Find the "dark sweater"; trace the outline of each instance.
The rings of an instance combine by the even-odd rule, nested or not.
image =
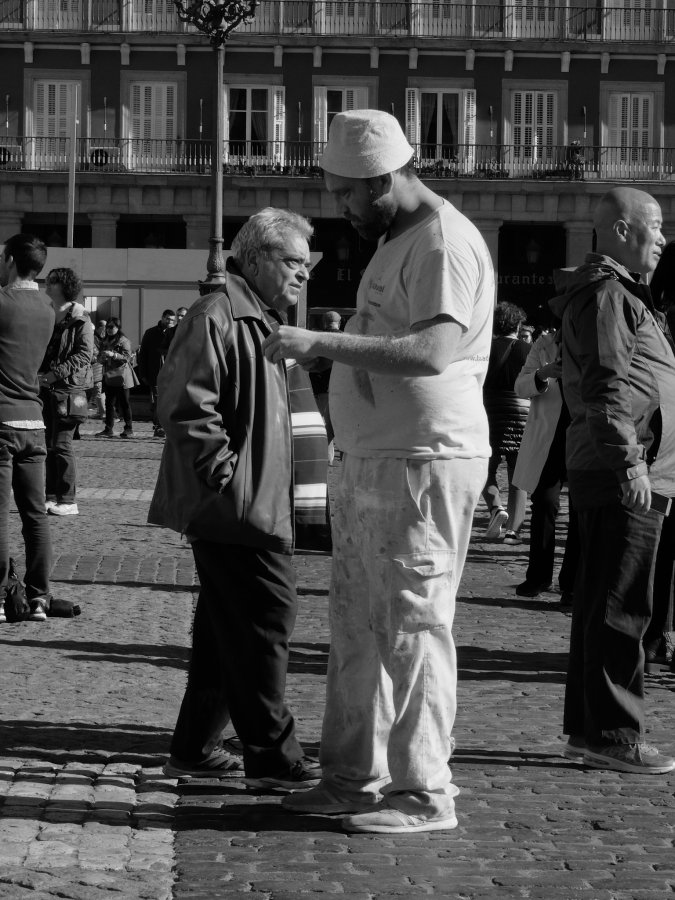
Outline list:
[[[48,298],[38,290],[0,288],[0,422],[22,421],[26,420],[37,421],[42,419],[42,405],[39,397],[38,372],[53,332],[55,315]]]

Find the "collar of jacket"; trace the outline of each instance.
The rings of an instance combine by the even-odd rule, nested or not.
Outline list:
[[[231,256],[226,263],[226,281],[223,289],[229,299],[233,317],[236,319],[253,318],[260,320],[267,330],[271,330],[264,316],[261,301],[246,280]]]

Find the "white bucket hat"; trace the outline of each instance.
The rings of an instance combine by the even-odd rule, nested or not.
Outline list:
[[[410,160],[414,153],[395,117],[382,111],[366,109],[348,111],[337,114],[331,123],[328,140],[318,164],[326,171],[342,177],[364,179],[378,176],[398,170]]]

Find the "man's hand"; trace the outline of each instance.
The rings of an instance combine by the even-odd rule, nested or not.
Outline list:
[[[637,512],[648,512],[651,505],[651,492],[649,479],[647,475],[642,475],[634,479],[621,483],[622,503],[626,508],[634,510]]]
[[[276,331],[267,337],[263,345],[264,353],[269,360],[276,363],[284,359],[294,359],[299,362],[305,362],[313,359],[319,355],[316,348],[317,333],[304,329],[289,326],[281,325]]]
[[[552,379],[560,379],[562,376],[562,363],[560,359],[555,360],[555,361],[541,367],[537,370],[537,374],[541,380]]]

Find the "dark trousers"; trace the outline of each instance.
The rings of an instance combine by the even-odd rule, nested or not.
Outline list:
[[[237,545],[224,545],[199,539],[192,547],[201,587],[194,620],[192,653],[188,673],[188,681],[171,744],[171,754],[185,762],[198,762],[207,757],[220,738],[221,732],[230,719],[244,747],[245,774],[254,777],[275,774],[285,770],[304,755],[295,735],[294,718],[284,702],[290,638],[297,614],[297,599],[292,558],[288,555]]]
[[[129,389],[119,386],[114,386],[105,384],[104,390],[106,397],[105,425],[106,429],[112,431],[115,420],[115,411],[116,405],[119,405],[119,409],[124,420],[124,427],[125,431],[130,431],[133,429],[131,409],[129,395]]]
[[[0,596],[4,597],[8,574],[10,552],[9,537],[9,513],[12,491],[21,518],[26,557],[26,570],[24,579],[27,599],[49,595],[49,574],[51,566],[51,539],[49,525],[45,509],[45,464],[46,450],[43,430],[22,430],[0,424]]]
[[[645,648],[659,649],[665,634],[675,629],[675,617],[673,587],[673,579],[675,564],[675,503],[673,503],[670,514],[665,517],[657,551],[654,581],[652,616],[643,640]]]
[[[633,743],[641,740],[644,733],[644,655],[642,639],[651,615],[653,582],[656,552],[663,517],[656,512],[640,513],[625,508],[618,502],[607,506],[578,511],[581,552],[580,568],[575,586],[564,714],[564,733],[585,737],[587,744]]]
[[[71,503],[75,502],[76,488],[76,460],[72,444],[73,437],[80,420],[60,417],[56,409],[57,405],[52,393],[43,394],[43,416],[45,424],[45,439],[47,448],[46,469],[46,499]]]
[[[150,385],[150,409],[153,426],[155,429],[161,426],[157,414],[158,389],[156,385]]]
[[[564,439],[559,446],[554,443],[543,469],[537,486],[531,497],[531,512],[529,558],[526,580],[534,584],[548,585],[553,579],[555,552],[556,523],[560,506],[560,494],[566,476],[564,460]],[[573,592],[580,551],[579,544],[577,516],[570,498],[569,505],[569,523],[564,555],[558,579],[561,590]]]

